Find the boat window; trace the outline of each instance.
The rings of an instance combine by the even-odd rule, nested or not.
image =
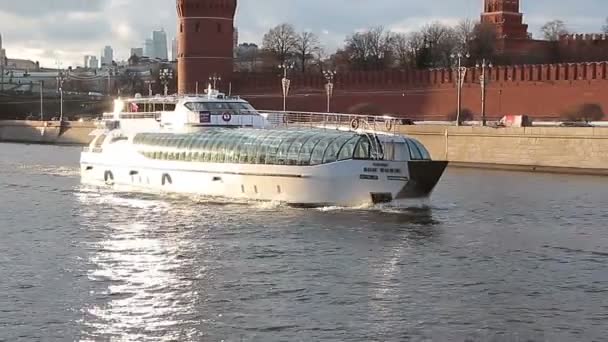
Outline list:
[[[299,158],[300,152],[305,143],[313,137],[314,136],[307,135],[303,135],[295,140],[291,145],[288,152],[287,159],[287,164],[290,165],[298,165],[299,163]]]
[[[413,142],[411,139],[406,139],[406,142],[409,148],[410,152],[410,156],[412,160],[422,160],[423,158],[422,154],[418,148]]]
[[[299,154],[298,161],[299,159],[299,165],[310,165],[311,155],[317,144],[323,139],[324,135],[319,134],[319,135],[314,136],[305,143],[304,144]]]
[[[96,140],[95,141],[94,147],[97,148],[101,148],[106,138],[106,136],[107,135],[103,134],[99,136],[98,136]]]
[[[363,135],[357,144],[357,145],[355,149],[354,158],[357,159],[370,159],[370,141],[368,137]]]
[[[249,103],[243,102],[236,102],[234,103],[228,103],[228,104],[233,110],[237,111],[241,114],[246,114],[257,113],[257,112]]]
[[[204,105],[212,111],[215,110],[228,110],[232,109],[230,106],[230,104],[225,102],[208,102]]]
[[[338,156],[338,160],[341,161],[351,159],[353,158],[354,150],[358,141],[360,140],[360,136],[356,136],[351,138],[348,142],[343,145],[340,151]]]
[[[189,103],[185,103],[184,106],[191,111],[195,112],[208,111],[209,111],[209,109],[204,102],[189,102]]]
[[[317,144],[314,149],[312,153],[310,161],[310,165],[317,165],[322,164],[324,155],[326,150],[331,143],[338,137],[335,136],[330,136],[326,137]]]
[[[335,162],[339,160],[352,159],[355,150],[357,158],[369,159],[370,151],[370,137],[355,135],[354,133],[329,130],[270,130],[248,129],[215,129],[200,133],[182,134],[160,134],[148,133],[138,134],[133,141],[142,147],[139,152],[152,158],[165,158],[169,160],[226,163],[240,163],[282,165],[315,165]]]
[[[293,143],[297,140],[298,136],[300,136],[299,132],[294,132],[290,134],[286,136],[285,136],[278,149],[277,154],[277,164],[281,165],[285,165],[288,164],[288,154],[291,147]]]
[[[282,141],[283,137],[281,136],[276,136],[271,139],[268,142],[266,153],[265,164],[276,164],[277,162],[277,158],[278,149]]]
[[[423,160],[431,160],[431,158],[430,154],[426,148],[418,141],[415,139],[411,139],[411,140],[416,146],[420,152]]]
[[[176,104],[172,103],[167,103],[169,104],[164,104],[163,107],[163,111],[175,111],[176,107]]]
[[[323,163],[330,163],[334,162],[338,160],[338,154],[345,143],[350,140],[350,136],[342,136],[340,137],[339,137],[330,144],[326,150],[323,159]]]

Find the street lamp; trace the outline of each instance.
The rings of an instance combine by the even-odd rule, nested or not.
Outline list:
[[[482,126],[486,126],[486,88],[490,80],[486,77],[486,69],[493,67],[492,63],[484,58],[481,63],[476,64],[476,68],[481,68],[480,84],[481,86],[481,102],[482,122]]]
[[[288,64],[284,63],[280,65],[279,64],[278,68],[283,70],[283,76],[281,82],[282,86],[283,100],[283,110],[285,113],[286,109],[286,99],[289,93],[291,82],[291,81],[288,77],[288,71],[294,68],[294,64]]]
[[[58,72],[57,80],[58,88],[60,96],[60,123],[64,122],[63,121],[63,85],[64,81],[68,78],[66,76],[63,72],[63,69]]]
[[[151,97],[153,96],[153,92],[152,85],[153,84],[156,82],[153,80],[148,80],[144,83],[148,85],[148,96]]]
[[[168,86],[169,82],[173,77],[173,71],[170,69],[161,69],[159,78],[164,87],[164,96],[168,96]]]
[[[469,54],[464,55],[461,53],[457,53],[450,56],[454,63],[453,66],[453,71],[455,72],[456,76],[457,100],[457,110],[456,125],[460,127],[460,120],[462,108],[462,90],[467,70],[466,66],[462,66],[462,58],[470,58]]]
[[[44,106],[43,101],[44,81],[45,80],[41,80],[39,81],[40,89],[40,115],[41,121],[44,121],[44,117],[43,108]]]
[[[323,74],[327,82],[325,86],[327,98],[327,112],[330,113],[331,103],[331,99],[333,95],[334,87],[334,82],[337,71],[333,70],[334,71],[324,71]]]
[[[213,90],[216,90],[217,82],[221,82],[222,78],[216,74],[213,74],[213,75],[209,77],[209,83],[212,84],[213,88]],[[197,87],[197,94],[198,92],[198,85]]]

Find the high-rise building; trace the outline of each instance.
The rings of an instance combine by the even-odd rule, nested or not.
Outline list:
[[[102,66],[111,66],[114,59],[113,52],[113,50],[111,46],[106,46],[103,51],[101,59],[101,62]]]
[[[144,56],[151,58],[155,58],[154,44],[152,39],[146,39],[144,45]]]
[[[85,68],[94,69],[98,69],[99,65],[99,61],[98,61],[97,57],[91,55],[87,55],[85,56],[84,57],[84,66]]]
[[[4,48],[3,49],[2,41],[2,37],[0,33],[0,65],[6,65],[6,52]]]
[[[90,56],[87,67],[91,69],[98,69],[99,67],[99,61],[96,56]]]
[[[140,57],[144,56],[144,49],[142,48],[131,48],[131,51],[130,56],[135,56]]]
[[[150,57],[157,58],[163,60],[168,60],[168,55],[167,36],[165,31],[162,28],[161,30],[153,31],[153,44],[154,56]]]
[[[178,43],[177,38],[174,38],[172,41],[172,53],[171,55],[172,61],[176,61],[177,60],[178,48]]]

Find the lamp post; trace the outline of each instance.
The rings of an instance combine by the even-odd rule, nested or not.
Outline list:
[[[63,84],[67,77],[65,75],[61,69],[58,74],[57,79],[58,88],[60,96],[60,118],[59,120],[61,124],[63,121]]]
[[[456,74],[457,101],[457,110],[456,125],[460,126],[461,121],[460,120],[462,108],[462,90],[467,70],[466,66],[462,66],[462,58],[470,58],[470,55],[468,53],[464,55],[461,53],[457,53],[450,56],[454,63],[453,69]]]
[[[481,102],[482,122],[482,126],[486,126],[486,88],[490,80],[486,77],[486,70],[493,67],[492,63],[484,58],[481,63],[476,64],[476,68],[481,68],[480,82],[481,88]]]
[[[164,96],[168,96],[168,86],[169,82],[173,77],[173,71],[170,69],[161,69],[159,78],[164,87]]]
[[[43,96],[44,80],[40,80],[39,82],[40,86],[40,120],[43,121],[44,121],[43,107]]]
[[[283,111],[286,112],[286,99],[289,93],[291,82],[291,81],[288,77],[288,71],[294,68],[294,64],[288,64],[284,63],[280,65],[279,64],[278,68],[283,70],[283,76],[281,82],[282,86],[283,102]]]
[[[334,71],[324,71],[323,74],[327,82],[325,86],[326,90],[327,100],[327,112],[330,113],[331,105],[331,99],[333,95],[334,86],[334,82],[337,71],[333,70]]]
[[[153,96],[153,93],[152,84],[156,82],[152,80],[147,80],[149,81],[145,81],[145,85],[146,83],[148,86],[148,96],[151,97]]]
[[[218,74],[213,74],[213,75],[209,77],[209,83],[212,84],[213,88],[213,90],[216,90],[217,88],[217,84],[219,81],[220,83],[222,79],[221,76],[217,75]]]

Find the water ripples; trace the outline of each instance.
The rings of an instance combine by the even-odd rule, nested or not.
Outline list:
[[[608,305],[605,299],[608,289],[608,236],[603,199],[608,188],[603,178],[539,175],[450,169],[431,202],[408,201],[392,205],[357,207],[292,208],[280,203],[238,202],[206,197],[135,193],[79,185],[76,151],[27,146],[24,151],[0,151],[0,200],[2,204],[0,251],[0,304],[0,340],[240,341],[331,340],[367,341],[438,340],[601,340],[608,332]]]

